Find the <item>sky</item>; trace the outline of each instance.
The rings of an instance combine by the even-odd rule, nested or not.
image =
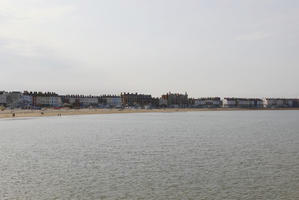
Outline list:
[[[118,94],[122,92],[137,92],[159,96],[170,91],[182,93],[187,92],[192,97],[218,96],[223,97],[299,97],[299,0],[150,0],[4,0],[0,0],[0,90],[17,91],[29,90],[34,91],[52,91],[61,94]]]

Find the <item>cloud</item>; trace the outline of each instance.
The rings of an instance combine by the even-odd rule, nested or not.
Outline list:
[[[39,55],[40,54],[39,47],[35,45],[30,42],[25,41],[21,40],[15,40],[5,39],[1,39],[0,44],[0,51],[1,49],[7,52],[13,52],[14,54],[26,57],[34,57]]]
[[[45,20],[49,20],[56,19],[62,17],[67,14],[72,12],[77,8],[73,5],[58,5],[46,3],[46,1],[42,0],[28,0],[24,3],[23,1],[15,0],[1,0],[0,3],[0,16],[2,16],[2,21],[4,17],[6,20],[13,21],[17,21],[19,20],[37,22],[44,22]]]
[[[20,0],[0,0],[0,51],[6,51],[16,55],[28,57],[42,56],[42,52],[41,49],[51,49],[55,48],[54,41],[59,44],[59,41],[53,40],[51,36],[51,27],[48,26],[52,24],[52,27],[55,27],[54,23],[58,23],[76,10],[76,6],[73,4],[59,4],[55,1],[37,0],[28,0],[24,1]]]
[[[236,40],[241,41],[251,41],[262,40],[270,37],[270,34],[263,32],[254,32],[252,33],[246,34],[238,36],[236,39]]]

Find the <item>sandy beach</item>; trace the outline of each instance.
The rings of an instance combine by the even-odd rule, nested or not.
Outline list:
[[[160,112],[186,112],[191,111],[208,110],[206,109],[64,109],[56,110],[52,109],[40,110],[24,110],[18,109],[16,110],[8,110],[0,111],[0,118],[12,118],[14,112],[15,116],[13,117],[37,117],[56,116],[79,115],[100,114],[105,114],[124,113],[139,113]]]
[[[101,114],[110,114],[119,113],[117,114],[126,113],[143,113],[166,112],[183,112],[206,111],[230,111],[253,110],[299,110],[299,108],[291,108],[269,109],[251,109],[229,108],[167,108],[165,109],[61,109],[57,110],[53,109],[37,110],[21,110],[23,109],[8,110],[0,111],[0,118],[26,117],[38,117],[57,116],[78,115]]]

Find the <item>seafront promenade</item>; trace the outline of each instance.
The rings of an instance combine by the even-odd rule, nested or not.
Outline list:
[[[57,116],[80,115],[103,114],[109,114],[142,113],[153,113],[157,112],[161,113],[163,112],[167,113],[174,112],[189,112],[212,111],[242,111],[265,110],[269,110],[267,111],[276,110],[299,110],[299,108],[263,108],[259,109],[251,108],[253,109],[243,108],[166,108],[164,109],[58,109],[60,110],[55,109],[33,110],[27,110],[21,109],[0,111],[0,118],[7,118],[30,117],[44,117]]]
[[[299,108],[299,98],[251,98],[229,97],[200,97],[194,98],[188,96],[187,91],[183,94],[169,92],[160,96],[162,97],[154,97],[150,94],[126,93],[122,93],[119,95],[98,95],[94,96],[90,95],[86,96],[84,95],[60,95],[53,92],[30,92],[26,91],[22,92],[14,91],[8,92],[4,91],[0,91],[0,110],[5,109],[32,109],[36,110],[53,108],[51,109],[84,109],[88,108],[103,109],[151,109],[176,108],[243,108],[247,109],[278,108]]]

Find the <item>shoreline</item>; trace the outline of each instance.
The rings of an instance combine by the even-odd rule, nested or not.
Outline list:
[[[283,110],[299,110],[299,108],[251,108],[253,109],[247,108],[167,108],[163,109],[61,109],[57,110],[53,109],[37,110],[24,110],[20,109],[14,110],[8,110],[0,111],[0,119],[8,118],[31,117],[37,117],[58,116],[82,115],[101,114],[116,114],[139,113],[160,113],[183,112],[189,112],[212,111],[260,111]],[[12,116],[14,112],[15,116]]]

